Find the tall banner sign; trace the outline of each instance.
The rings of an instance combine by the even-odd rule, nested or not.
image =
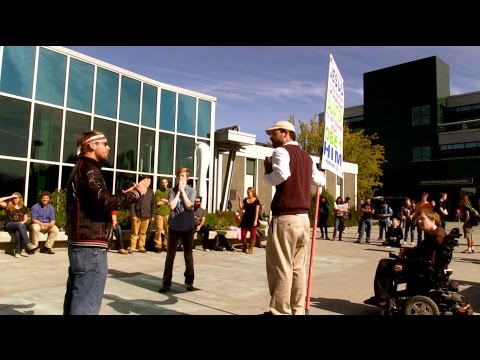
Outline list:
[[[343,178],[343,125],[344,103],[344,81],[335,63],[333,56],[330,53],[329,62],[329,68],[327,85],[324,124],[324,132],[322,160],[321,165],[322,169],[328,170]]]

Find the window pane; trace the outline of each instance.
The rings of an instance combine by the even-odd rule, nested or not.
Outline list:
[[[142,125],[151,127],[156,128],[157,94],[157,88],[153,86],[144,83],[143,86],[142,112],[142,117],[141,121]]]
[[[211,124],[211,101],[199,100],[198,119],[198,123],[197,136],[205,137],[209,137]]]
[[[431,147],[423,147],[422,154],[422,159],[425,160],[430,160],[431,156]]]
[[[118,139],[117,164],[117,169],[121,169],[128,170],[137,171],[136,161],[137,159],[138,130],[138,127],[131,126],[124,124],[119,124]]]
[[[40,48],[36,88],[36,99],[57,105],[63,106],[64,102],[66,67],[66,56],[60,54],[44,48]]]
[[[129,188],[132,184],[136,182],[135,174],[129,173],[127,173],[117,172],[116,179],[116,189],[115,193],[117,193],[121,191],[121,190],[125,190]]]
[[[113,178],[114,174],[113,171],[103,170],[102,168],[102,175],[108,191],[112,193],[113,193]]]
[[[93,81],[94,75],[94,66],[78,60],[71,58],[69,70],[68,95],[67,98],[67,107],[87,112],[92,112]]]
[[[29,179],[28,198],[28,203],[27,208],[32,206],[39,201],[39,194],[44,191],[54,192],[58,188],[59,166],[57,165],[50,165],[46,164],[30,163]]]
[[[175,129],[176,97],[176,93],[166,90],[161,89],[161,94],[160,119],[160,129],[170,131],[174,131]]]
[[[187,167],[190,171],[192,177],[194,173],[193,161],[193,157],[195,148],[195,142],[193,138],[189,138],[185,137],[177,136],[176,156],[176,160],[175,167],[177,169],[181,167]]]
[[[246,162],[246,175],[255,175],[255,160],[249,159],[247,159]]]
[[[66,189],[69,176],[73,169],[73,166],[62,166],[62,170],[61,187],[62,189]]]
[[[159,140],[158,163],[158,173],[163,174],[173,174],[173,160],[174,140],[174,136],[171,134],[159,133]]]
[[[35,108],[32,136],[31,157],[33,159],[52,161],[59,161],[60,157],[61,128],[62,124],[62,110],[42,105],[36,105]]]
[[[91,118],[89,115],[85,115],[73,112],[67,111],[66,116],[65,125],[64,140],[63,157],[63,161],[69,163],[75,163],[78,158],[76,154],[77,150],[77,142],[78,138],[82,133],[91,129]]]
[[[25,199],[25,194],[22,193],[25,188],[26,162],[10,160],[0,159],[0,178],[1,190],[2,194],[9,195],[15,192],[20,192]]]
[[[195,127],[195,109],[196,99],[190,96],[179,94],[178,119],[177,127],[177,131],[186,134],[194,135]]]
[[[93,129],[103,132],[106,136],[110,149],[108,157],[108,161],[102,164],[103,167],[113,168],[113,162],[115,154],[116,146],[115,140],[116,132],[116,122],[109,120],[97,118],[94,118],[94,124]]]
[[[154,167],[155,142],[155,132],[151,130],[141,129],[140,152],[140,164],[139,171],[149,173],[153,173]]]
[[[1,63],[2,67],[0,75],[0,91],[20,96],[32,98],[32,96],[35,53],[35,47],[29,46],[5,46],[3,52],[3,59]]]
[[[97,75],[95,102],[95,114],[101,115],[116,119],[117,115],[118,87],[119,75],[105,69],[98,68]]]
[[[0,141],[0,155],[22,157],[27,157],[27,145],[29,130],[30,115],[31,103],[29,102],[19,100],[0,96],[0,128],[5,136],[2,136],[2,141]]]
[[[123,76],[122,75],[121,88],[120,115],[120,119],[135,124],[139,124],[140,93],[140,82],[136,80]]]

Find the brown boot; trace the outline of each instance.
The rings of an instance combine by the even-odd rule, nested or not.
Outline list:
[[[247,252],[247,244],[246,239],[244,240],[242,240],[242,252],[245,253]]]

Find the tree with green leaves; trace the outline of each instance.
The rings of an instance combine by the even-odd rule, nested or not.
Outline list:
[[[354,131],[349,128],[347,124],[344,124],[343,145],[343,159],[344,161],[358,164],[357,193],[359,199],[365,199],[373,196],[376,190],[383,185],[379,180],[383,173],[381,166],[386,163],[384,146],[380,144],[373,144],[378,138],[376,133],[369,135],[365,135],[363,129]],[[299,121],[300,132],[297,139],[301,147],[307,152],[311,154],[319,154],[323,145],[324,125],[312,118],[308,124],[301,121]],[[289,121],[294,121],[292,116]]]

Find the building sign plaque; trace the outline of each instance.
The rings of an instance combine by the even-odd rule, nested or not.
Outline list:
[[[421,185],[458,185],[473,184],[473,178],[459,178],[457,179],[435,179],[423,180],[419,180],[418,184]]]

